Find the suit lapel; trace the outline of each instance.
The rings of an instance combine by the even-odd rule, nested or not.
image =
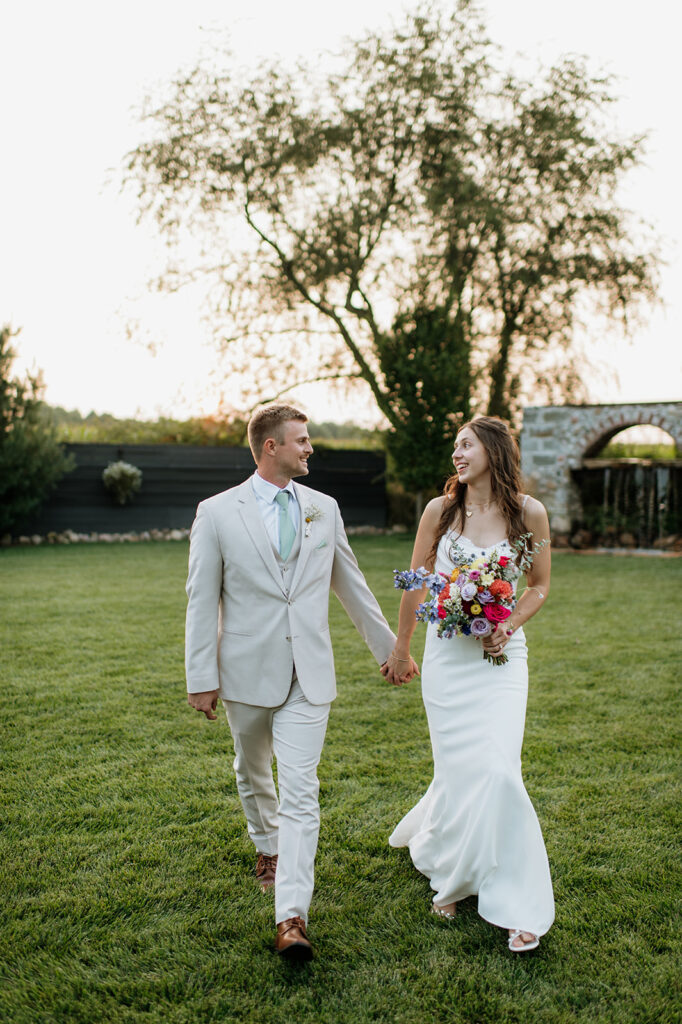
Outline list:
[[[239,512],[245,527],[254,545],[265,565],[280,589],[285,593],[282,577],[272,546],[266,531],[256,497],[252,487],[251,478],[243,484],[238,498],[239,504]]]
[[[311,531],[306,537],[305,509],[307,504],[306,495],[303,488],[302,488],[294,482],[293,485],[299,506],[300,514],[300,523],[299,527],[301,534],[301,544],[299,553],[290,590],[290,593],[293,593],[301,577],[310,556],[314,548],[314,539]]]

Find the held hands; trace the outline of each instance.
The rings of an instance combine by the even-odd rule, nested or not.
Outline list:
[[[206,718],[210,720],[216,720],[218,716],[214,713],[216,709],[219,693],[218,688],[217,690],[194,693],[188,693],[188,703],[196,710],[205,714]]]
[[[416,675],[420,675],[418,666],[408,652],[397,652],[395,649],[380,669],[381,674],[391,683],[396,686],[401,686],[408,682]]]

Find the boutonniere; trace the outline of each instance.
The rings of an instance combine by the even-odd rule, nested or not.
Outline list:
[[[310,535],[312,523],[323,518],[324,514],[316,505],[307,505],[304,510],[305,530],[304,534],[306,538]]]

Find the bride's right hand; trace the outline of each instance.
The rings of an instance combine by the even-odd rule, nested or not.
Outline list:
[[[400,650],[394,649],[387,661],[381,668],[382,675],[390,682],[394,685],[400,686],[410,681],[415,675],[419,675],[419,669],[416,663],[409,654],[409,650]]]

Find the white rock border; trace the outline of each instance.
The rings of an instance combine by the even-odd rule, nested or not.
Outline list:
[[[80,533],[70,530],[58,532],[52,531],[45,535],[36,534],[13,537],[9,534],[0,537],[0,547],[83,544],[96,543],[138,543],[171,541],[176,542],[189,540],[190,528],[164,528],[137,532],[115,533],[102,532]],[[388,535],[406,533],[408,529],[401,524],[390,528],[383,528],[370,526],[347,527],[347,535]]]
[[[103,532],[79,533],[72,530],[67,530],[59,532],[52,531],[45,535],[34,534],[29,536],[23,535],[16,537],[6,534],[0,538],[0,547],[21,546],[58,545],[100,543],[128,543],[174,541],[186,541],[189,537],[190,529],[166,528],[138,532],[112,533]]]

